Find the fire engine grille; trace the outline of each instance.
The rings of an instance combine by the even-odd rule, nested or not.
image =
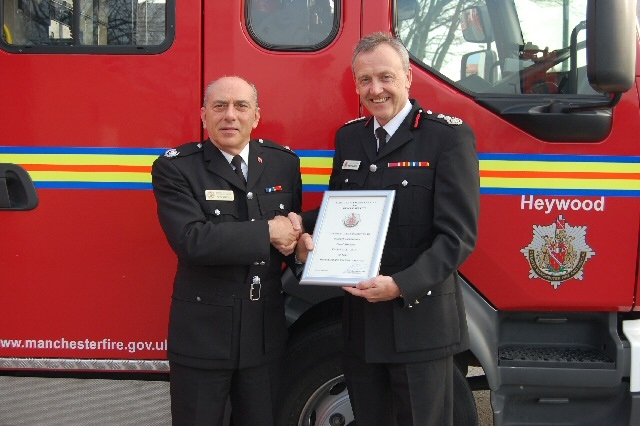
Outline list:
[[[592,369],[611,369],[615,368],[615,364],[613,360],[595,349],[589,348],[559,347],[527,347],[516,346],[512,347],[504,347],[499,349],[499,366],[523,367],[527,366],[534,367],[559,367]]]
[[[167,426],[171,424],[169,389],[169,383],[160,381],[109,380],[19,377],[0,376],[0,425],[27,426],[100,426],[108,425],[121,426]]]

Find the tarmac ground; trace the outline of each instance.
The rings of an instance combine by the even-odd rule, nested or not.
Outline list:
[[[476,403],[478,418],[478,426],[493,426],[493,417],[490,402],[490,390],[477,390],[473,392]],[[481,367],[470,367],[469,370],[468,376],[480,376],[485,374]]]

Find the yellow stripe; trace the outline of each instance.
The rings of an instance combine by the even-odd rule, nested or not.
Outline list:
[[[24,164],[44,164],[67,165],[121,165],[144,166],[151,166],[153,162],[157,157],[152,155],[125,155],[103,154],[6,154],[1,154],[0,160],[5,163]]]
[[[636,163],[597,162],[553,162],[531,161],[515,161],[493,160],[480,160],[480,170],[487,170],[512,171],[529,171],[582,172],[605,173],[603,172],[616,173],[640,173],[640,166]]]
[[[300,157],[301,167],[309,167],[328,168],[332,168],[332,163],[333,159],[330,157]]]
[[[61,182],[65,181],[72,182],[126,182],[151,183],[151,177],[150,173],[112,172],[66,172],[44,171],[35,171],[30,173],[31,176],[34,181],[52,181]]]
[[[65,171],[61,172],[51,171],[34,171],[29,173],[35,181],[60,181],[81,182],[142,182],[147,183],[151,182],[151,176],[149,173],[121,172],[71,172]],[[306,174],[302,174],[302,182],[305,184],[327,184],[329,180],[329,175]]]
[[[305,174],[302,175],[302,180],[303,184],[328,184],[329,180],[329,175],[306,174]]]
[[[484,177],[480,179],[481,183],[481,187],[506,188],[523,188],[568,189],[597,189],[640,190],[640,181],[636,180],[616,179],[552,179],[538,178],[534,179],[500,178]]]

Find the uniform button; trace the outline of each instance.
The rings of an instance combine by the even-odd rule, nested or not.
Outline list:
[[[430,296],[432,293],[432,291],[428,291],[427,295]]]
[[[247,198],[247,199],[251,200],[253,199],[254,195],[252,192],[248,192],[246,196]]]
[[[413,307],[411,303],[410,305],[409,303],[408,308],[412,308]]]
[[[197,296],[196,299],[199,303],[201,301],[201,297],[199,296]]]
[[[257,262],[257,261],[252,264],[255,266],[261,265],[260,264],[260,262]]]
[[[414,302],[414,304],[419,304],[420,302],[417,298]]]
[[[377,170],[377,166],[375,164],[371,164],[369,168],[370,171],[372,172],[376,172]]]
[[[214,214],[217,216],[219,216],[221,213],[219,209],[215,209],[217,210],[214,210]]]
[[[284,204],[280,204],[279,207],[279,208],[283,210],[284,208]]]
[[[251,220],[252,222],[256,220],[257,219],[253,218]]]
[[[346,183],[350,182],[349,181],[349,179],[347,178],[343,181]]]
[[[401,184],[406,187],[408,184],[409,183],[405,180],[403,180]]]

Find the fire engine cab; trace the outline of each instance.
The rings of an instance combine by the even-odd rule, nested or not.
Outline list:
[[[481,189],[480,232],[476,250],[460,269],[471,342],[470,350],[455,358],[455,425],[478,425],[474,390],[489,390],[494,425],[640,425],[640,324],[639,291],[640,177],[639,10],[635,0],[240,0],[216,1],[136,0],[0,0],[0,424],[131,425],[170,425],[166,341],[169,307],[176,261],[158,224],[150,177],[150,165],[165,149],[205,138],[198,114],[205,85],[221,75],[240,75],[258,86],[262,118],[253,136],[272,139],[293,149],[301,159],[305,210],[318,207],[329,182],[335,130],[349,120],[368,114],[359,103],[350,68],[352,50],[360,37],[375,31],[390,31],[402,40],[410,53],[413,76],[411,95],[429,110],[459,118],[475,129],[480,167]],[[291,271],[283,270],[289,338],[280,425],[355,425],[340,365],[342,289],[299,285]],[[484,376],[468,375],[469,367],[481,367]]]

